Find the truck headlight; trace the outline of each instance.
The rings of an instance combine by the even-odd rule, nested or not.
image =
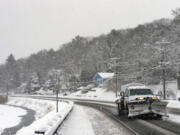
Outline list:
[[[158,100],[158,97],[152,97],[152,100]]]
[[[144,100],[144,97],[137,97],[136,100]]]

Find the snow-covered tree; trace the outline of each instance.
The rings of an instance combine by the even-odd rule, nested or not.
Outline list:
[[[40,79],[40,75],[39,74],[35,72],[36,73],[33,73],[28,82],[26,86],[28,93],[32,93],[38,91],[41,87]]]
[[[9,88],[13,89],[11,88],[15,88],[19,86],[20,86],[20,72],[18,67],[17,62],[14,57],[13,54],[10,54],[7,59],[6,62],[6,74],[7,74],[6,78],[7,76],[6,80],[7,82],[5,83],[8,83],[9,87]]]

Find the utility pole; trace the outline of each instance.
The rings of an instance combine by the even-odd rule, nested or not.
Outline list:
[[[117,78],[118,75],[117,70],[117,66],[115,67],[116,69],[115,73],[116,75],[116,98],[118,94],[118,85],[117,87],[118,83],[118,76]]]
[[[179,54],[176,62],[176,66],[177,70],[176,68],[177,72],[177,75],[176,73],[177,77],[177,83],[176,96],[177,101],[179,97],[178,98],[178,93],[180,92],[178,92],[180,89],[180,69],[179,71],[180,67],[180,54]]]
[[[113,57],[115,58],[111,58],[111,60],[115,61],[115,72],[114,73],[116,77],[115,79],[117,80],[115,80],[116,88],[115,86],[116,92],[116,98],[118,95],[118,73],[117,69],[118,65],[118,60],[120,60],[120,58],[119,58]]]
[[[164,96],[163,94],[164,101],[166,98],[166,74],[165,76],[166,72],[164,68],[162,72],[163,72],[163,90]]]
[[[166,69],[165,69],[167,64],[167,60],[166,62],[167,59],[166,56],[167,46],[168,44],[169,46],[170,42],[168,42],[163,39],[162,41],[158,42],[156,42],[156,44],[160,45],[161,51],[161,60],[160,64],[162,69],[162,76],[163,90],[163,97],[165,101],[166,98]]]
[[[58,91],[60,90],[56,90],[56,112],[58,112]]]
[[[178,92],[180,89],[180,75],[178,70],[177,73],[177,83],[176,96],[177,101],[178,99]],[[179,65],[178,68],[179,70]]]
[[[9,92],[9,86],[8,81],[7,79],[6,86],[7,96],[8,98]]]
[[[58,112],[59,108],[59,102],[58,98],[59,88],[59,75],[60,75],[58,71],[57,71],[55,75],[56,75],[56,88],[55,86],[56,92],[56,112]]]

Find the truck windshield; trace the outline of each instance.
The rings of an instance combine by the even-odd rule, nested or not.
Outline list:
[[[131,96],[136,95],[153,95],[153,92],[149,89],[132,89],[131,88],[130,93]]]

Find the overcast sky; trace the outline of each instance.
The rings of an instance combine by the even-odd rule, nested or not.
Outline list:
[[[25,57],[29,56],[31,54],[43,49],[48,49],[52,48],[57,49],[63,43],[69,42],[74,37],[77,35],[84,36],[97,36],[104,33],[108,33],[112,29],[119,29],[123,28],[134,27],[140,24],[153,21],[154,19],[167,18],[172,18],[171,11],[172,10],[180,7],[180,0],[0,0],[0,63],[5,62],[6,58],[10,53],[14,54],[16,58]]]

